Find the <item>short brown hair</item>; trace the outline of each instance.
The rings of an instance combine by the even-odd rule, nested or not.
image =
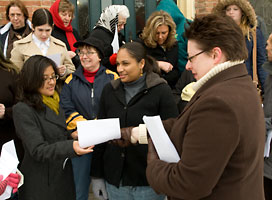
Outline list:
[[[201,49],[207,51],[211,50],[215,47],[219,47],[225,55],[227,60],[232,61],[238,61],[247,59],[248,53],[244,37],[242,32],[240,28],[233,19],[227,16],[221,16],[213,14],[210,14],[202,17],[198,17],[191,23],[188,24],[190,25],[185,31],[185,35],[188,40],[192,40],[196,41]]]
[[[9,15],[10,7],[16,7],[20,8],[20,9],[22,12],[25,18],[25,20],[27,20],[29,16],[28,10],[27,9],[25,5],[19,0],[14,0],[10,2],[6,7],[6,18],[9,22],[10,20]]]
[[[155,40],[157,28],[161,25],[165,25],[169,27],[169,33],[167,38],[165,42],[166,45],[165,45],[167,49],[173,47],[176,42],[176,37],[175,39],[176,31],[176,25],[172,18],[167,12],[160,10],[161,11],[156,11],[152,13],[148,19],[141,35],[140,34],[140,38],[144,41],[145,45],[152,48],[156,48],[157,47],[157,43]]]
[[[74,5],[68,0],[60,0],[59,7],[58,13],[59,12],[63,12],[67,11],[72,13],[72,18],[74,14],[74,9],[75,9]]]

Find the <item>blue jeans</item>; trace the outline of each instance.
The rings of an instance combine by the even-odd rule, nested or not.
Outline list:
[[[165,196],[156,194],[154,190],[149,186],[138,186],[134,187],[130,186],[121,186],[120,184],[119,188],[106,182],[106,188],[108,195],[109,200],[164,200],[165,198]]]
[[[91,179],[90,175],[91,165],[92,154],[90,153],[88,154],[87,154],[77,157],[71,159],[73,168],[74,179],[76,194],[76,200],[88,200],[89,190]]]

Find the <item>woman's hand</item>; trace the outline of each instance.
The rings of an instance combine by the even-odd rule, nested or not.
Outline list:
[[[1,104],[0,102],[0,119],[3,119],[5,114],[5,108],[4,104]]]
[[[58,66],[58,69],[60,76],[64,76],[66,72],[66,66],[65,65],[62,65]]]
[[[79,132],[75,131],[71,133],[71,137],[76,140],[78,140],[78,133]]]
[[[68,54],[71,59],[76,56],[76,53],[72,51],[68,51]]]
[[[73,148],[76,154],[78,155],[82,155],[87,154],[93,152],[94,145],[86,148],[82,148],[79,146],[79,142],[78,141],[74,141],[73,144]]]
[[[163,61],[157,61],[159,68],[167,73],[171,71],[172,71],[173,67],[171,63]]]

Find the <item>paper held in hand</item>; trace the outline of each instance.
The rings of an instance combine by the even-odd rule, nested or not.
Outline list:
[[[174,146],[164,128],[161,120],[160,116],[149,116],[151,117],[145,116],[144,115],[143,120],[147,127],[147,129],[152,140],[156,150],[160,159],[161,160],[170,163],[177,163],[180,159],[180,158]]]
[[[81,148],[85,148],[94,145],[106,142],[110,140],[116,139],[120,139],[121,138],[120,127],[119,118],[114,118],[110,119],[105,119],[93,120],[81,121],[77,122],[77,126],[78,136],[79,145]]]
[[[19,163],[14,143],[14,141],[12,140],[3,145],[2,147],[0,161],[0,174],[3,175],[3,180],[11,173],[16,173],[17,166]],[[0,200],[8,199],[11,195],[12,191],[12,187],[8,185],[5,191],[1,196],[0,194]]]

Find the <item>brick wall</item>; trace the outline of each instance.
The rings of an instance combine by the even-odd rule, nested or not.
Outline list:
[[[214,6],[220,0],[195,0],[195,5],[196,15],[202,15],[209,14]],[[55,2],[55,0],[22,0],[25,4],[26,5],[30,15],[30,19],[31,19],[32,13],[37,9],[42,7],[47,8],[49,9],[53,2]],[[6,23],[7,22],[5,18],[5,6],[9,4],[10,0],[1,0],[0,11],[0,25],[2,25]]]
[[[196,15],[202,15],[209,14],[214,6],[218,3],[219,0],[195,0],[195,5]]]
[[[56,1],[54,0],[22,0],[22,1],[26,6],[28,10],[30,18],[31,20],[32,14],[36,9],[41,8],[45,8],[49,9],[51,5]],[[7,21],[5,15],[5,10],[7,5],[9,4],[10,0],[0,0],[1,1],[0,10],[0,25],[3,25],[7,23]]]

